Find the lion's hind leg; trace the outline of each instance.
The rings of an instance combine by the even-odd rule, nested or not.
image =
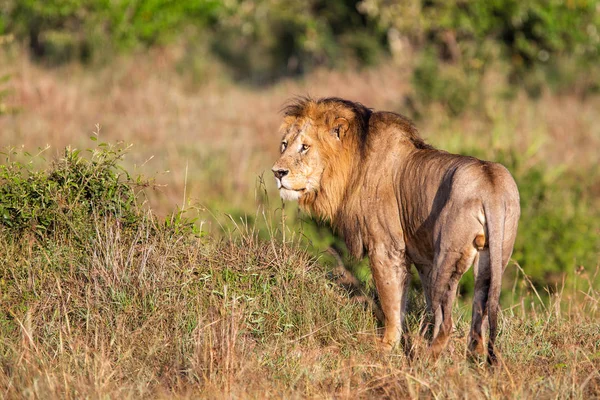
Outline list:
[[[474,273],[475,283],[473,303],[471,329],[469,334],[468,345],[469,356],[476,359],[484,355],[485,351],[483,341],[483,335],[482,330],[483,322],[487,315],[487,306],[490,283],[491,276],[489,254],[489,249],[479,251],[474,264]]]
[[[430,352],[434,359],[438,358],[440,353],[446,346],[449,340],[453,325],[452,316],[452,306],[455,299],[459,281],[462,276],[472,264],[476,253],[473,249],[467,249],[462,252],[450,251],[446,251],[436,255],[434,262],[434,277],[431,288],[432,298],[432,311],[434,314],[434,324],[433,337],[430,348]]]
[[[422,319],[419,329],[419,334],[422,338],[426,339],[430,338],[433,324],[432,318],[431,293],[431,266],[423,264],[415,264],[418,272],[424,295],[426,304],[425,312]]]

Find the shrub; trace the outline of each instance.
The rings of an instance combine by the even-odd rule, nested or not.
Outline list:
[[[0,229],[11,235],[19,235],[28,231],[43,237],[65,230],[76,232],[82,227],[88,227],[87,221],[94,216],[110,215],[126,224],[135,223],[139,218],[140,213],[136,205],[136,194],[135,187],[145,185],[143,181],[134,182],[128,174],[118,166],[118,162],[124,154],[125,148],[112,146],[103,143],[96,149],[88,150],[90,158],[83,158],[80,150],[66,148],[62,158],[55,161],[49,170],[39,171],[34,168],[37,160],[32,157],[26,162],[13,160],[18,154],[14,150],[4,153],[6,164],[0,165]]]
[[[558,89],[571,88],[575,82],[579,92],[598,91],[600,48],[600,9],[598,0],[565,2],[557,1],[475,0],[388,2],[382,0],[332,1],[313,0],[302,2],[266,0],[220,2],[214,0],[190,1],[146,0],[142,1],[68,0],[37,1],[33,0],[7,0],[0,7],[0,34],[13,32],[19,41],[27,43],[34,56],[51,64],[74,60],[90,61],[107,58],[115,51],[166,44],[181,36],[198,58],[207,59],[207,50],[227,64],[234,78],[255,83],[266,83],[286,75],[300,75],[318,66],[339,67],[350,64],[369,65],[378,61],[380,54],[393,48],[392,37],[407,39],[423,55],[417,57],[417,100],[424,103],[441,101],[454,114],[481,100],[474,95],[464,95],[481,85],[481,78],[489,68],[499,62],[505,64],[508,81],[526,88],[531,94],[538,94],[547,83]],[[591,78],[580,71],[593,71]],[[210,44],[194,47],[195,42]]]
[[[304,74],[318,66],[340,67],[352,62],[362,65],[374,64],[378,59],[385,41],[385,35],[354,7],[356,2],[343,0],[329,1],[314,0],[302,2],[263,0],[252,2],[233,2],[225,9],[213,31],[215,37],[213,49],[227,64],[232,71],[235,78],[258,83],[270,82],[283,76]]]

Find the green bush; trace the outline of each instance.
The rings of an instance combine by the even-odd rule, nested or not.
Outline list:
[[[432,103],[437,103],[442,105],[453,115],[457,115],[474,106],[477,102],[479,92],[480,78],[478,72],[469,67],[464,67],[460,65],[441,65],[432,49],[428,49],[420,54],[416,67],[413,73],[412,82],[415,90],[416,102],[417,105],[426,105]],[[419,117],[418,113],[415,117]]]
[[[34,56],[52,64],[75,60],[87,61],[104,58],[106,54],[122,49],[130,49],[140,46],[149,46],[162,43],[180,35],[190,25],[205,27],[216,17],[216,11],[220,6],[219,2],[213,0],[193,1],[147,0],[138,1],[74,0],[54,0],[41,2],[34,0],[9,0],[4,6],[3,16],[0,20],[1,31],[14,33],[21,41],[26,42]]]
[[[410,40],[416,48],[423,50],[417,57],[414,80],[417,102],[425,104],[436,102],[445,105],[453,115],[481,102],[482,79],[488,70],[502,64],[502,72],[509,83],[525,88],[532,95],[537,95],[546,87],[561,89],[576,87],[579,92],[598,91],[600,51],[600,4],[597,0],[564,2],[558,1],[477,0],[473,1],[456,0],[448,1],[439,0],[392,3],[381,0],[364,0],[360,8],[385,29],[392,29]]]
[[[263,0],[250,2],[240,1],[231,3],[225,10],[214,30],[213,51],[225,61],[237,79],[249,80],[256,83],[269,82],[276,78],[288,75],[299,75],[307,72],[318,66],[339,67],[354,61],[361,65],[376,63],[385,42],[384,32],[379,29],[357,10],[355,1],[338,0],[334,1],[311,0],[302,2],[287,1]]]
[[[140,178],[134,180],[118,164],[124,154],[125,148],[102,143],[96,148],[87,150],[89,157],[85,157],[81,150],[66,148],[63,157],[53,162],[51,168],[44,170],[37,170],[40,158],[11,151],[4,153],[5,164],[0,165],[0,232],[10,236],[30,234],[41,240],[52,239],[66,235],[84,239],[90,234],[90,220],[110,216],[126,227],[139,222],[144,214],[137,204],[138,189],[149,184]]]
[[[592,271],[600,262],[600,214],[593,198],[584,190],[582,182],[586,182],[586,177],[568,173],[554,178],[541,168],[533,168],[518,174],[517,179],[521,195],[522,215],[519,227],[519,233],[513,257],[540,286],[560,286],[563,275],[572,277],[580,265]]]
[[[89,61],[103,58],[115,51],[166,43],[183,35],[188,42],[210,42],[213,54],[227,62],[235,78],[263,82],[282,76],[303,73],[318,65],[339,66],[350,59],[362,64],[373,64],[384,47],[385,34],[356,9],[356,1],[337,0],[333,1],[312,0],[305,2],[267,0],[220,2],[212,0],[193,1],[145,0],[138,1],[74,0],[53,0],[42,2],[31,0],[10,0],[4,5],[0,25],[0,32],[13,32],[19,40],[28,44],[34,57],[52,64],[75,60]],[[199,57],[206,57],[204,50],[200,49]]]

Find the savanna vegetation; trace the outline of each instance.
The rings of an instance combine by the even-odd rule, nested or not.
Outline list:
[[[377,0],[284,2],[277,1],[187,2],[154,1],[7,0],[0,7],[0,398],[276,397],[453,397],[592,398],[600,396],[600,166],[600,96],[600,4],[596,1],[419,1],[394,4]],[[495,370],[464,359],[470,312],[469,301],[459,301],[455,309],[455,332],[448,350],[436,364],[422,356],[409,362],[400,349],[388,355],[378,348],[379,313],[366,262],[348,259],[341,241],[326,227],[279,200],[269,170],[278,153],[279,109],[290,95],[342,96],[379,109],[397,111],[413,118],[425,140],[439,148],[501,162],[514,174],[521,193],[522,216],[513,258],[504,277],[499,365]],[[424,306],[416,281],[409,317],[417,354],[426,354],[426,345],[416,337]],[[460,290],[462,300],[471,296],[472,274],[465,274]]]

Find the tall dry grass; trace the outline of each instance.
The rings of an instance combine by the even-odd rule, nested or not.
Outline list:
[[[97,233],[79,245],[66,239],[51,244],[3,235],[0,244],[2,277],[12,272],[11,282],[3,282],[0,348],[0,393],[3,398],[300,398],[594,398],[600,396],[599,292],[587,288],[585,293],[558,291],[547,306],[540,301],[523,275],[515,281],[511,305],[501,312],[500,365],[495,369],[465,360],[469,310],[459,305],[454,309],[455,329],[448,348],[437,363],[428,360],[426,344],[417,338],[421,296],[415,293],[410,316],[417,357],[409,361],[400,348],[390,353],[379,350],[377,322],[371,311],[327,278],[327,271],[294,242],[281,243],[281,239],[259,240],[252,228],[242,225],[237,239],[200,238],[161,227],[150,213],[131,230],[109,217],[89,220]],[[582,271],[581,282],[592,278]]]

